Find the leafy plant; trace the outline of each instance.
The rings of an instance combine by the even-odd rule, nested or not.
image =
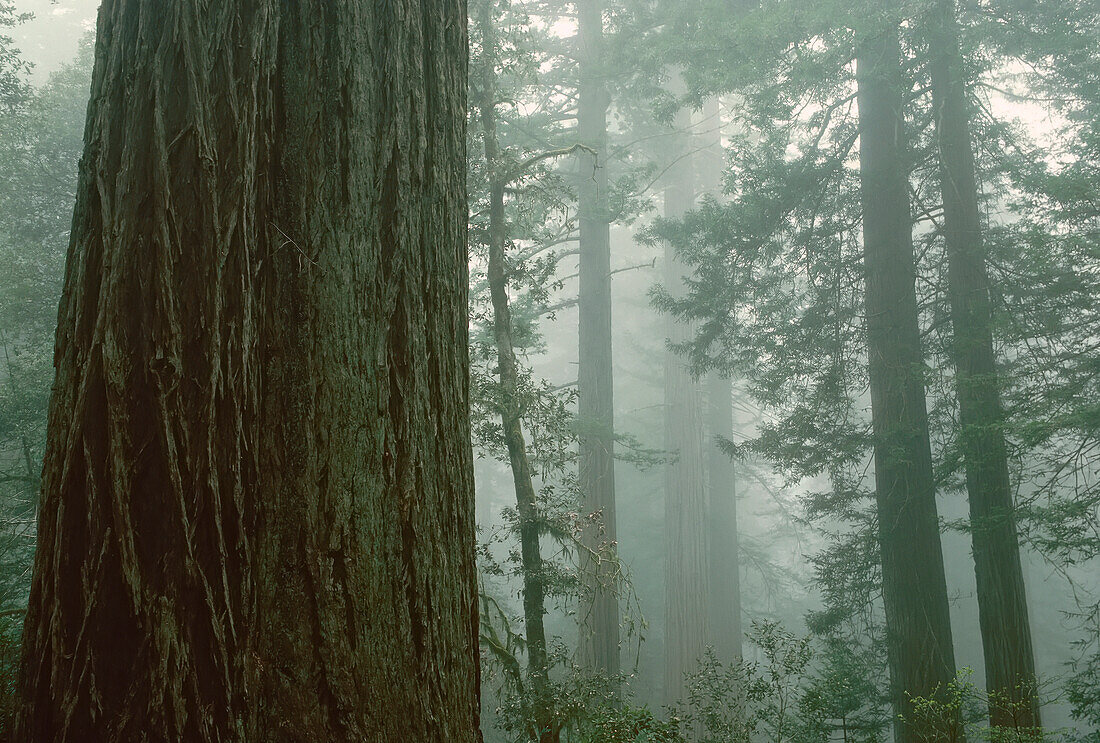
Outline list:
[[[1017,688],[1014,700],[1005,692],[987,692],[972,683],[972,669],[964,668],[945,688],[927,697],[911,696],[911,710],[901,717],[917,730],[924,731],[923,740],[940,743],[957,739],[963,734],[967,740],[987,741],[991,743],[1044,743],[1069,739],[1068,731],[1044,729],[1017,722],[1026,718],[1033,690]],[[990,710],[998,717],[1012,720],[1009,724],[989,725]],[[964,723],[961,729],[950,721],[959,719]]]

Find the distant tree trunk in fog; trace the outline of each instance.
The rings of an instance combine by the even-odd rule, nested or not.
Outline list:
[[[975,163],[970,132],[965,69],[959,46],[954,0],[938,0],[930,36],[931,71],[944,207],[943,226],[948,264],[948,289],[953,323],[957,394],[960,410],[960,439],[965,463],[980,621],[988,691],[1011,701],[1010,705],[992,703],[990,710],[992,725],[1036,727],[1040,725],[1039,705],[1035,691],[1036,673],[1003,425],[1004,419],[991,330],[990,286],[980,217]]]
[[[106,741],[480,741],[472,474],[469,448],[465,217],[466,5],[458,0],[373,2],[106,0],[100,10],[95,72],[57,340],[57,376],[50,412],[36,562],[25,633],[18,740],[82,743]]]
[[[669,704],[687,700],[686,674],[695,672],[706,649],[709,635],[707,627],[708,594],[706,503],[700,389],[681,354],[667,348],[664,363],[665,448],[676,458],[665,469],[665,524],[667,555],[665,640],[666,648],[665,682],[666,700]],[[664,211],[667,218],[681,217],[694,207],[694,172],[691,152],[690,111],[683,110],[677,115],[670,154],[673,160],[666,173],[667,183],[664,190]],[[671,244],[666,243],[664,261],[665,286],[672,295],[682,294],[685,267],[678,259]],[[692,327],[666,314],[666,336],[669,343],[679,343],[691,339]]]
[[[708,433],[707,452],[708,498],[707,504],[709,589],[708,642],[714,649],[719,660],[727,664],[742,659],[743,631],[742,627],[736,472],[731,457],[720,447],[720,437],[730,438],[733,432],[732,381],[715,371],[708,375],[706,426]],[[719,197],[722,193],[722,178],[724,170],[720,105],[717,98],[711,98],[702,106],[701,151],[695,158],[700,188],[707,194]]]
[[[580,538],[588,550],[604,552],[615,549],[616,539],[610,249],[610,216],[606,154],[607,116],[610,99],[603,80],[603,9],[600,0],[577,1],[579,50],[578,139],[597,155],[582,155],[578,183],[579,237],[579,327],[578,414],[580,419],[579,452],[579,485],[582,501],[582,516],[589,520]],[[581,554],[581,568],[587,589],[579,607],[580,634],[579,658],[583,668],[613,675],[619,673],[620,661],[618,601],[611,567],[591,559],[588,553]]]
[[[519,396],[519,370],[513,342],[505,249],[508,240],[505,207],[506,176],[500,162],[496,112],[497,92],[495,62],[498,43],[493,21],[494,0],[486,0],[481,6],[478,20],[484,48],[478,103],[482,128],[484,152],[490,181],[490,204],[487,271],[493,309],[493,325],[501,390],[501,424],[513,479],[519,523],[523,580],[523,613],[529,676],[532,687],[529,694],[533,727],[530,739],[545,743],[554,743],[559,737],[552,720],[545,624],[545,597],[543,561],[540,548],[540,521],[532,470],[526,449]]]
[[[707,449],[709,496],[707,516],[708,540],[709,595],[710,599],[708,644],[713,647],[719,660],[729,663],[741,660],[743,639],[738,529],[736,472],[731,458],[720,446],[718,437],[731,437],[733,425],[732,387],[729,379],[712,372],[707,383],[707,426],[710,436]]]
[[[869,368],[873,423],[875,475],[889,666],[895,714],[914,718],[908,695],[928,697],[952,680],[956,673],[931,459],[917,303],[903,112],[904,83],[896,28],[859,41],[857,71]],[[894,719],[897,743],[959,739],[963,733],[957,719],[946,720],[943,731]]]

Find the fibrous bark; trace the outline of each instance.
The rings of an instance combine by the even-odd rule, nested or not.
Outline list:
[[[943,721],[943,730],[916,724],[910,696],[932,697],[943,690],[956,674],[933,475],[923,373],[923,361],[915,287],[915,275],[903,112],[903,79],[897,29],[889,29],[859,42],[857,70],[869,371],[873,423],[875,479],[891,691],[895,712],[895,739],[900,743],[961,738],[957,715]]]
[[[1011,486],[999,378],[996,367],[991,326],[990,285],[983,240],[965,75],[956,25],[954,0],[941,0],[936,4],[930,37],[931,72],[943,199],[943,231],[948,262],[948,288],[953,326],[957,392],[973,544],[979,616],[984,652],[987,687],[991,693],[990,715],[993,726],[1040,726],[1034,657]]]
[[[461,0],[327,3],[320,0],[106,0],[100,9],[95,71],[57,339],[57,377],[50,412],[36,563],[25,634],[18,741],[478,741],[477,620],[467,388],[465,198],[465,8]]]

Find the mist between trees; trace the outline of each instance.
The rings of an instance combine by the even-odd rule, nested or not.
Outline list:
[[[1100,80],[1098,0],[618,0],[348,0],[103,0],[95,30],[79,38],[75,18],[95,12],[95,0],[0,3],[0,741],[388,741],[587,743],[916,743],[1100,741]]]

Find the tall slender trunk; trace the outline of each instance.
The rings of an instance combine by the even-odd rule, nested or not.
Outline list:
[[[502,168],[497,132],[496,100],[497,92],[495,61],[498,46],[493,15],[494,0],[484,0],[478,19],[483,44],[479,110],[483,133],[484,152],[490,180],[490,204],[487,272],[493,310],[493,324],[501,389],[501,424],[513,479],[519,522],[523,584],[523,612],[528,661],[528,674],[531,680],[531,739],[546,743],[555,743],[560,735],[553,722],[549,685],[549,669],[544,619],[545,597],[543,561],[540,548],[540,520],[532,471],[522,428],[522,412],[519,397],[519,370],[513,342],[505,249],[508,240],[505,201],[506,176]]]
[[[710,577],[709,644],[714,648],[717,658],[725,664],[743,659],[743,632],[741,614],[740,564],[739,554],[736,471],[730,457],[720,446],[719,437],[731,437],[733,429],[732,387],[730,379],[713,372],[707,381],[707,426],[710,436],[707,449],[709,496],[707,516],[708,534],[708,565]]]
[[[328,3],[321,0],[106,0],[100,8],[95,70],[57,338],[57,376],[50,408],[36,561],[25,633],[17,740],[92,743],[100,741],[478,741],[477,618],[471,457],[469,449],[465,215],[465,5],[461,0]]]
[[[954,716],[935,728],[916,722],[908,695],[930,697],[954,678],[956,672],[934,484],[923,374],[923,361],[915,287],[915,275],[903,112],[904,85],[896,27],[859,42],[857,70],[869,368],[873,423],[875,475],[888,651],[897,742],[959,739],[963,731]]]
[[[688,691],[685,675],[697,670],[699,660],[705,652],[709,635],[707,625],[708,596],[706,494],[703,467],[703,429],[699,386],[679,353],[666,348],[664,363],[665,448],[676,458],[665,467],[665,523],[667,558],[665,643],[666,649],[665,682],[666,702],[671,703],[687,701]],[[668,180],[664,192],[664,213],[669,218],[681,217],[694,207],[694,172],[691,150],[691,112],[683,109],[676,118],[674,144],[670,149],[673,160],[666,174]],[[678,259],[672,244],[666,244],[664,259],[665,286],[674,295],[682,294],[685,267]],[[680,343],[692,337],[692,328],[666,314],[666,337],[670,343]]]
[[[948,264],[948,288],[953,326],[957,393],[960,410],[960,440],[964,456],[973,545],[979,613],[988,690],[1008,705],[991,698],[990,713],[992,725],[1035,727],[1040,725],[1034,657],[1012,494],[998,374],[996,369],[991,325],[990,286],[983,241],[964,67],[959,45],[954,0],[938,0],[930,38],[931,73],[944,208],[943,227]]]
[[[583,156],[578,186],[579,233],[579,342],[578,411],[581,428],[579,438],[579,482],[583,513],[588,520],[581,537],[586,550],[582,553],[581,568],[586,580],[586,590],[581,602],[579,656],[582,667],[615,676],[620,669],[619,612],[612,565],[591,558],[593,552],[615,551],[617,542],[615,502],[610,243],[610,217],[606,155],[608,95],[603,78],[603,10],[601,0],[581,0],[577,3],[579,52],[578,139],[596,154]]]
[[[721,662],[728,663],[739,661],[743,654],[743,644],[736,472],[733,462],[720,445],[720,437],[730,438],[733,432],[732,379],[712,371],[707,378],[707,401],[706,428],[708,432],[707,455],[708,500],[707,504],[709,592],[709,642]],[[700,153],[696,158],[699,184],[705,193],[717,197],[721,197],[724,166],[720,101],[712,97],[703,105]]]

